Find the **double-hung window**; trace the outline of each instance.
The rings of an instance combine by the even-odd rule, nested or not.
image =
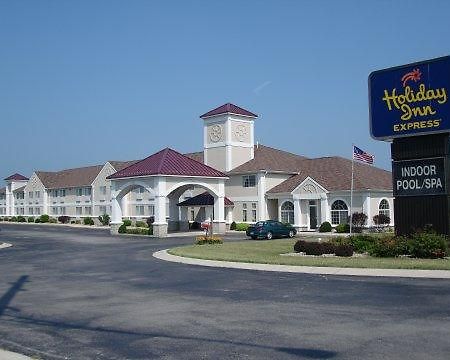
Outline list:
[[[246,175],[244,176],[243,177],[243,187],[255,187],[256,185],[256,176],[254,175]]]

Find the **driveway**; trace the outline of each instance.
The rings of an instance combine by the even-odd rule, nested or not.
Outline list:
[[[112,237],[106,231],[45,226],[1,224],[0,241],[12,243],[13,247],[0,250],[0,347],[45,359],[336,359],[448,359],[450,349],[450,280],[370,278],[277,273],[229,269],[210,268],[165,262],[152,257],[153,251],[193,242],[190,238],[147,239],[138,237]]]

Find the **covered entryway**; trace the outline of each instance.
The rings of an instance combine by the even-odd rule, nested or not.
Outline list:
[[[214,216],[212,220],[214,233],[224,233],[226,229],[225,222],[225,188],[224,183],[227,178],[225,174],[173,150],[167,148],[113,174],[108,177],[111,182],[112,217],[111,226],[111,233],[117,233],[119,227],[122,223],[123,211],[125,207],[124,200],[125,195],[140,185],[152,195],[154,207],[154,215],[153,232],[155,236],[164,237],[169,230],[184,230],[179,226],[184,220],[186,214],[180,211],[177,205],[181,196],[188,188],[202,188],[206,190],[213,196]]]

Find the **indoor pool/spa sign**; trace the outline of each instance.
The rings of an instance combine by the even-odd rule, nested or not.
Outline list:
[[[373,72],[369,75],[369,104],[371,136],[379,140],[387,140],[393,138],[446,132],[450,132],[450,56]]]
[[[446,193],[445,161],[443,157],[436,158],[412,160],[394,161],[393,164],[393,192],[395,197],[402,196],[435,195],[444,194]]]

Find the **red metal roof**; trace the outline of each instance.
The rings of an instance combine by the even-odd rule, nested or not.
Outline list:
[[[203,164],[180,153],[170,148],[166,148],[115,173],[106,178],[110,179],[154,175],[196,176],[205,177],[226,177],[225,174],[213,168]]]
[[[16,173],[12,175],[4,179],[4,180],[8,181],[9,180],[15,180],[19,181],[24,180],[29,180],[28,178],[18,173]]]
[[[227,103],[214,109],[200,116],[200,118],[204,118],[206,117],[219,115],[228,113],[246,116],[252,117],[256,117],[259,116],[247,110],[230,103]]]
[[[177,204],[177,206],[203,206],[214,205],[214,199],[213,195],[207,192],[205,192],[200,194]],[[234,204],[233,202],[226,197],[225,196],[224,201],[225,206],[233,206]]]

